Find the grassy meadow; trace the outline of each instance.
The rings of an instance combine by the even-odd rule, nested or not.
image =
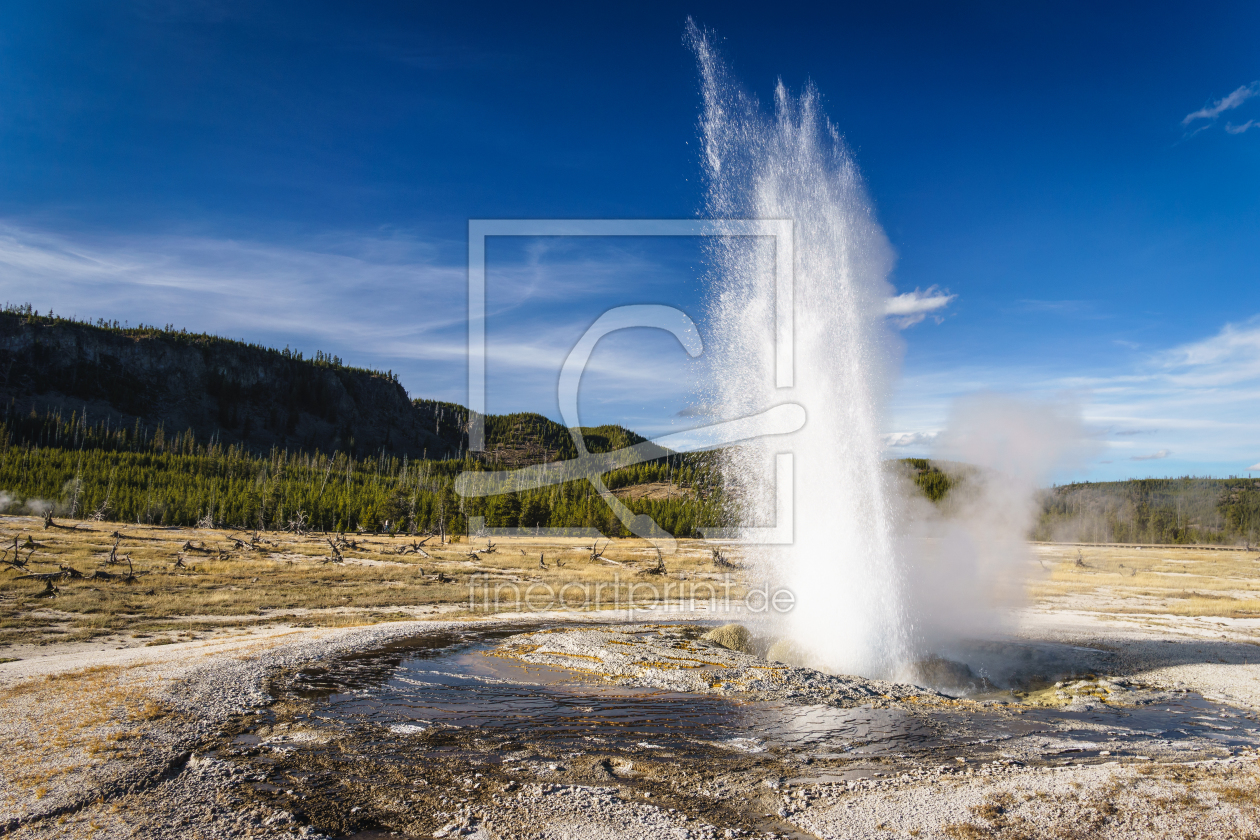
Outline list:
[[[1030,583],[1029,592],[1032,601],[1053,604],[1073,603],[1076,607],[1104,613],[1236,619],[1260,618],[1260,555],[1256,551],[1195,549],[1172,546],[1081,546],[1038,544],[1033,549],[1047,573]]]
[[[112,638],[128,643],[163,644],[229,628],[274,624],[313,626],[364,624],[437,615],[466,614],[558,607],[562,587],[566,607],[588,609],[651,605],[689,595],[693,586],[701,603],[711,594],[742,598],[742,587],[723,588],[726,581],[735,580],[739,570],[715,564],[710,545],[682,539],[677,553],[664,557],[665,574],[651,545],[639,539],[598,540],[599,557],[592,559],[592,541],[573,538],[466,539],[398,535],[261,533],[202,528],[176,528],[62,520],[46,530],[42,517],[0,517],[0,543],[12,558],[15,538],[23,567],[0,570],[0,659],[6,646]],[[23,576],[58,574],[51,582]]]

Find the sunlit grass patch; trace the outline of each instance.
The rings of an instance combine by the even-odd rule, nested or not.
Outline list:
[[[157,646],[177,632],[202,633],[237,626],[283,622],[308,626],[349,626],[417,617],[414,607],[439,607],[473,614],[550,608],[601,609],[626,606],[632,587],[639,607],[666,600],[742,597],[743,588],[729,567],[714,567],[711,547],[700,541],[679,540],[679,552],[664,558],[667,574],[642,577],[659,566],[656,551],[645,540],[599,540],[599,556],[592,559],[591,540],[519,537],[489,540],[478,538],[444,543],[431,537],[416,551],[410,547],[421,538],[406,536],[274,533],[248,534],[229,531],[90,523],[45,530],[35,518],[6,517],[0,527],[0,540],[33,537],[38,548],[29,565],[33,573],[54,573],[64,566],[83,576],[58,578],[51,598],[44,582],[16,580],[14,575],[0,576],[0,644],[42,644],[112,638],[127,639],[140,631],[156,637],[144,643]],[[123,535],[114,554],[131,562],[105,565],[115,544],[114,532]],[[97,571],[114,577],[93,579]],[[335,554],[328,540],[339,543]],[[556,596],[564,588],[564,604]]]
[[[1038,545],[1034,550],[1044,571],[1029,582],[1028,592],[1033,599],[1086,598],[1080,607],[1115,613],[1165,614],[1171,616],[1241,618],[1260,617],[1260,569],[1253,556],[1245,552],[1178,549],[1174,546],[1149,548],[1052,546]]]

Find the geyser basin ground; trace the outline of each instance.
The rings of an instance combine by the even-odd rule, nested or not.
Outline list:
[[[694,837],[780,834],[806,836],[808,803],[789,791],[810,790],[813,805],[844,803],[910,780],[943,786],[959,780],[1053,779],[1059,771],[1104,766],[1146,772],[1153,763],[1210,761],[1249,752],[1260,744],[1260,725],[1250,713],[1208,702],[1192,692],[1155,690],[1128,680],[1076,680],[1050,692],[1065,696],[1056,707],[954,699],[912,686],[825,675],[718,648],[698,638],[707,626],[691,625],[550,626],[428,635],[390,647],[295,671],[272,686],[279,699],[268,714],[240,719],[210,756],[247,773],[249,796],[307,819],[330,836],[385,830],[418,837],[483,832],[482,836],[529,836],[539,820],[585,819],[586,836],[626,836],[603,833],[647,803],[664,824],[649,819],[627,836],[652,836],[651,830],[679,829]]]
[[[1099,681],[1046,688],[1025,698],[1055,704],[1049,709],[947,702],[844,708],[763,695],[707,693],[618,684],[587,673],[482,654],[521,633],[575,626],[568,615],[387,623],[369,627],[299,628],[243,614],[239,626],[196,626],[198,639],[145,648],[147,637],[112,636],[3,650],[22,660],[0,665],[0,690],[7,714],[0,719],[0,824],[19,837],[296,837],[340,824],[338,831],[424,837],[448,825],[505,837],[665,837],[739,831],[811,837],[1219,837],[1258,834],[1256,752],[1229,742],[1251,738],[1250,716],[1260,707],[1259,622],[1247,609],[1260,585],[1254,553],[1086,548],[1083,568],[1074,547],[1037,547],[1050,572],[1032,591],[1032,605],[1013,619],[1014,644],[1037,655],[1077,657],[1078,673],[1120,677],[1159,702],[1108,709],[1098,703]],[[288,558],[235,561],[272,584],[291,572]],[[49,634],[67,620],[66,604],[42,605],[23,620],[44,621]],[[587,615],[582,626],[626,624],[625,616]],[[454,553],[438,567],[452,577],[469,564]],[[659,623],[688,625],[707,617],[674,614]],[[514,562],[506,552],[483,558],[482,566]],[[186,533],[150,531],[179,545]],[[536,704],[513,722],[501,712]],[[1220,705],[1200,706],[1194,694],[1209,695]],[[487,707],[469,704],[470,685]],[[611,730],[605,745],[586,739]],[[402,598],[427,590],[397,589]],[[447,673],[449,685],[425,672]]]

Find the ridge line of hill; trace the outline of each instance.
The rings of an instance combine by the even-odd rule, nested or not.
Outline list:
[[[263,455],[275,448],[301,452],[344,452],[356,458],[371,454],[438,461],[466,455],[469,409],[456,403],[409,397],[395,372],[348,366],[337,356],[317,351],[315,357],[203,333],[142,325],[132,327],[102,320],[92,323],[37,312],[30,307],[6,305],[0,316],[0,408],[10,433],[29,439],[60,440],[66,426],[75,443],[87,439],[104,448],[178,434]],[[577,457],[569,429],[537,413],[486,415],[486,451],[478,456],[483,462],[508,467]],[[617,424],[582,428],[588,450],[599,453],[634,445],[647,439]]]

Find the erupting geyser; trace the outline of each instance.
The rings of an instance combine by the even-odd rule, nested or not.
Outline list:
[[[703,87],[703,160],[708,180],[706,216],[715,219],[791,219],[795,227],[795,384],[789,391],[775,388],[775,284],[773,239],[722,236],[711,241],[710,336],[705,345],[715,372],[710,399],[720,417],[746,416],[783,402],[799,402],[809,414],[804,428],[788,437],[763,438],[732,450],[724,465],[724,478],[740,522],[747,526],[768,525],[775,520],[774,453],[793,452],[795,476],[795,538],[792,545],[756,548],[776,582],[793,590],[797,601],[775,632],[790,639],[800,661],[830,671],[881,677],[895,676],[908,659],[911,634],[894,544],[888,475],[881,465],[881,417],[893,374],[895,342],[883,318],[892,256],[856,168],[836,130],[819,111],[819,94],[810,86],[795,98],[779,83],[771,116],[733,83],[704,33],[690,24],[688,37],[699,61]]]

